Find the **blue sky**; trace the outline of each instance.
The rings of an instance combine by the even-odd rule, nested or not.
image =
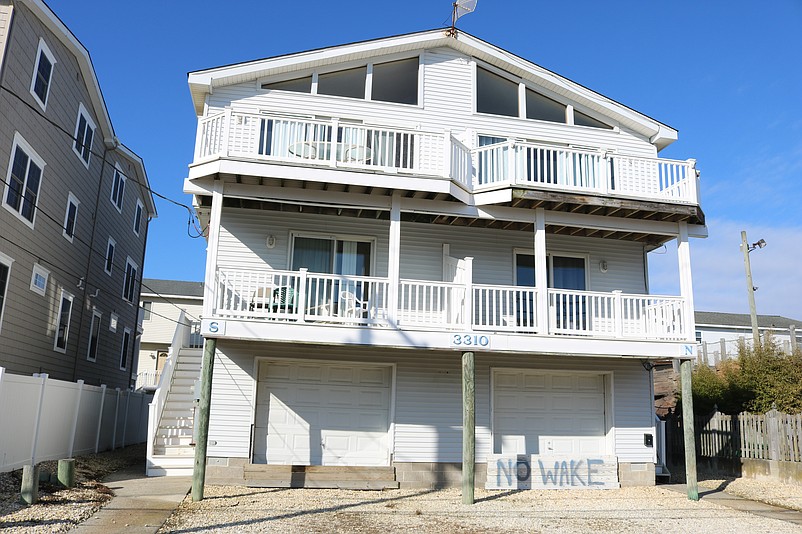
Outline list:
[[[769,246],[752,254],[758,313],[782,315],[802,320],[802,216],[802,38],[802,4],[799,0],[747,1],[573,1],[553,2],[480,0],[476,12],[460,19],[459,28],[588,87],[678,129],[680,139],[661,153],[661,157],[676,159],[696,158],[701,173],[701,194],[711,237],[691,242],[695,304],[698,310],[748,313],[743,261],[739,247],[741,230],[747,230],[751,242],[763,237]],[[190,198],[182,193],[182,183],[192,158],[196,122],[186,81],[188,71],[344,43],[441,27],[451,14],[449,0],[409,0],[405,2],[307,1],[218,2],[173,0],[129,2],[50,0],[49,4],[90,51],[117,134],[123,142],[144,158],[153,190],[189,204]],[[188,237],[186,212],[157,198],[159,217],[150,226],[145,277],[203,280],[205,241]],[[650,255],[651,293],[679,295],[675,245]]]

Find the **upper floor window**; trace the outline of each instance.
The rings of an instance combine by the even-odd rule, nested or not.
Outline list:
[[[15,133],[8,170],[6,182],[7,186],[4,198],[3,205],[20,218],[33,229],[35,218],[35,214],[43,170],[45,163],[19,134]]]
[[[89,343],[87,351],[87,360],[94,362],[96,361],[98,349],[100,329],[102,315],[98,310],[93,310],[89,336]]]
[[[578,111],[574,110],[574,124],[576,125],[592,127],[597,128],[608,129],[612,129],[613,127],[598,120],[585,114]]]
[[[63,226],[63,234],[65,238],[72,242],[74,236],[77,217],[78,207],[80,203],[77,199],[74,194],[70,192],[68,197],[68,201]]]
[[[136,235],[139,236],[142,222],[143,210],[144,207],[141,201],[138,198],[134,217],[133,226],[133,230]]]
[[[530,89],[526,88],[526,117],[530,119],[543,120],[553,122],[566,123],[566,106]]]
[[[2,328],[2,324],[4,312],[4,307],[6,300],[10,276],[11,266],[14,260],[0,251],[0,331]]]
[[[126,178],[119,166],[120,165],[115,165],[111,195],[111,200],[116,207],[118,211],[122,212]]]
[[[111,275],[113,271],[114,258],[115,254],[116,244],[115,240],[110,237],[108,238],[107,248],[105,260],[104,269],[107,274]]]
[[[47,287],[50,271],[36,262],[33,266],[31,280],[30,289],[35,292],[43,296],[46,294]]]
[[[548,287],[557,289],[576,290],[585,291],[587,286],[587,258],[581,255],[553,254],[548,254],[546,263],[547,281]],[[536,286],[535,277],[536,268],[534,255],[522,252],[515,252],[516,276],[516,285],[530,287]]]
[[[278,90],[365,99],[376,101],[417,105],[419,101],[419,81],[420,59],[415,57],[369,64],[347,69],[318,73],[312,75],[261,84],[262,89]]]
[[[151,319],[153,302],[151,301],[142,301],[142,313],[143,321],[148,321]]]
[[[294,236],[293,243],[292,261],[291,270],[306,268],[311,272],[363,276],[369,276],[371,263],[371,241],[365,240],[340,239],[333,237],[318,237]]]
[[[128,257],[126,261],[126,266],[122,296],[123,299],[129,302],[134,302],[136,284],[138,273],[138,266]]]
[[[126,370],[128,362],[128,355],[130,351],[131,347],[131,336],[132,332],[130,328],[125,328],[123,333],[123,337],[122,341],[120,359],[120,370]]]
[[[515,117],[519,117],[518,90],[518,84],[508,79],[480,67],[476,68],[476,112]]]
[[[54,350],[61,352],[66,352],[67,345],[69,336],[69,332],[73,301],[73,296],[62,289],[60,304],[57,320],[57,325],[54,344]]]
[[[40,38],[36,57],[36,64],[33,73],[30,89],[32,95],[43,110],[47,109],[46,108],[52,77],[53,69],[56,62],[54,56],[42,38]]]
[[[89,166],[93,138],[96,127],[82,103],[79,106],[79,110],[74,138],[73,150],[81,159],[85,166]]]

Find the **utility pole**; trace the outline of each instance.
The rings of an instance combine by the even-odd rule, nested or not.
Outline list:
[[[750,246],[747,240],[747,232],[742,230],[741,235],[742,241],[741,246],[744,257],[744,261],[746,276],[747,290],[750,310],[751,324],[754,344],[753,347],[756,348],[760,345],[760,337],[757,318],[754,294],[755,288],[753,283],[749,253],[757,248],[762,248],[766,246],[765,240],[761,239]]]

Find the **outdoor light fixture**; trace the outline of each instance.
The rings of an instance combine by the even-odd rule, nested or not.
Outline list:
[[[745,231],[741,231],[741,236],[742,240],[741,247],[743,251],[747,287],[750,311],[751,323],[753,334],[754,346],[757,347],[760,342],[759,331],[754,296],[754,292],[758,289],[753,283],[749,253],[756,249],[763,249],[767,244],[765,240],[761,238],[756,242],[749,245],[747,239],[747,235]]]
[[[767,244],[765,240],[761,238],[760,240],[748,246],[748,252],[750,252],[754,250],[759,248],[760,249],[764,248]]]

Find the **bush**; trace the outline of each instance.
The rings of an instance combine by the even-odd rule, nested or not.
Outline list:
[[[790,356],[782,353],[778,346],[769,341],[752,348],[740,345],[738,359],[725,361],[715,369],[702,365],[694,369],[692,380],[694,411],[698,413],[711,413],[716,405],[719,411],[730,414],[743,412],[764,413],[775,407],[781,412],[790,413],[802,413],[802,354],[798,351]]]

